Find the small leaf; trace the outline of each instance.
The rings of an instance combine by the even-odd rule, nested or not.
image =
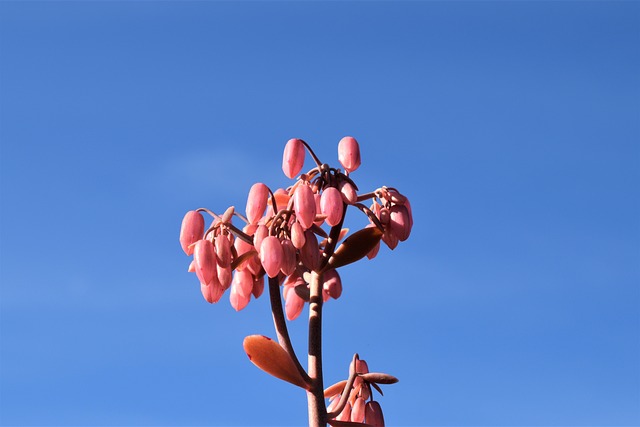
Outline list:
[[[337,268],[354,262],[366,256],[378,243],[382,237],[382,232],[376,227],[368,227],[358,231],[347,237],[341,245],[337,249],[327,264],[326,269],[331,268]]]
[[[306,383],[287,352],[276,342],[265,336],[261,335],[252,335],[245,338],[243,344],[244,349],[252,363],[262,370],[271,375],[288,382],[308,390],[308,386]]]
[[[371,383],[384,384],[393,384],[398,382],[399,380],[395,377],[391,375],[382,373],[367,373],[359,375],[364,380]]]
[[[329,387],[324,390],[324,397],[329,398],[335,395],[340,394],[344,391],[344,387],[346,386],[347,382],[347,380],[343,380],[337,383],[336,383]]]
[[[326,231],[316,224],[313,224],[310,228],[314,233],[324,238],[328,238],[328,234],[326,232]]]

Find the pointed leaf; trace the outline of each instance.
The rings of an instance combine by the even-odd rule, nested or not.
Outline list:
[[[244,349],[252,363],[267,373],[278,378],[303,388],[307,389],[308,387],[289,355],[278,343],[263,335],[252,335],[245,338],[243,344]]]
[[[337,268],[354,262],[366,256],[378,243],[382,237],[382,232],[376,227],[369,227],[358,231],[346,238],[342,244],[338,247],[325,268]]]
[[[347,380],[342,380],[325,389],[324,394],[325,398],[329,398],[335,395],[340,394],[344,391],[344,387],[346,386],[347,382]]]

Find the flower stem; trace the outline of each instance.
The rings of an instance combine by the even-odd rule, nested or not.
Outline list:
[[[268,279],[269,287],[269,292],[271,305],[274,324],[278,340],[280,344],[290,356],[305,382],[310,385],[311,381],[308,374],[301,365],[294,351],[289,335],[281,300],[279,283],[277,277]]]
[[[311,389],[307,391],[309,423],[309,427],[325,427],[327,423],[327,414],[324,396],[322,365],[322,305],[323,301],[322,296],[322,290],[321,273],[311,271],[310,293],[309,320],[308,371],[311,381]]]

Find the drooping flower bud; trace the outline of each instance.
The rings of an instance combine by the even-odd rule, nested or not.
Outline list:
[[[254,298],[259,298],[263,292],[264,288],[264,275],[260,275],[262,276],[256,277],[254,279],[252,291]]]
[[[240,293],[240,285],[236,281],[234,275],[234,280],[231,286],[230,299],[230,303],[233,308],[237,311],[239,311],[246,307],[250,300],[251,293],[245,296]]]
[[[362,359],[357,359],[356,362],[355,368],[357,373],[360,374],[364,374],[369,373],[368,365],[366,361]]]
[[[305,233],[305,242],[304,246],[300,250],[300,257],[303,264],[309,269],[313,271],[317,270],[319,267],[321,258],[319,250],[317,238],[311,230],[307,230]]]
[[[357,202],[357,194],[355,189],[351,183],[345,181],[340,184],[339,188],[344,202],[345,204],[352,205]]]
[[[329,297],[336,299],[340,297],[342,292],[342,285],[340,277],[336,269],[329,269],[322,275],[323,281],[323,298],[326,294],[325,302]]]
[[[199,240],[203,237],[205,223],[202,215],[196,211],[189,211],[184,217],[182,222],[179,241],[184,252],[188,255],[192,255],[194,249],[191,245]]]
[[[354,171],[359,167],[361,163],[361,159],[359,145],[353,137],[348,136],[341,139],[338,145],[338,153],[339,161],[345,169],[350,173]]]
[[[399,241],[404,241],[408,238],[411,231],[411,220],[409,212],[407,208],[403,205],[393,205],[389,210],[390,214],[389,223],[393,234],[397,237]]]
[[[259,225],[255,232],[253,236],[253,240],[254,246],[257,252],[260,254],[261,245],[264,238],[268,236],[269,234],[269,230],[267,226],[260,224],[262,225]]]
[[[224,293],[224,289],[220,285],[220,284],[214,281],[207,285],[202,283],[201,284],[201,290],[202,294],[206,301],[213,304],[218,302]]]
[[[255,224],[262,216],[266,208],[269,195],[269,189],[264,183],[256,183],[251,188],[247,199],[246,212],[247,219],[251,224]]]
[[[294,208],[298,222],[306,230],[312,226],[316,215],[316,205],[313,192],[309,186],[305,184],[302,184],[297,187],[294,193]]]
[[[285,301],[285,310],[286,316],[288,320],[293,320],[297,318],[300,314],[304,306],[304,300],[297,295],[293,288],[289,287],[290,288],[286,294]]]
[[[216,265],[217,267],[214,245],[210,240],[198,240],[194,246],[194,251],[195,271],[197,276],[201,283],[207,284],[211,282],[216,275]]]
[[[231,286],[233,276],[231,266],[223,267],[221,265],[217,265],[217,271],[218,281],[224,290],[226,290]]]
[[[281,268],[282,273],[287,276],[291,275],[296,269],[297,263],[296,249],[291,241],[292,240],[284,239],[280,242],[282,247],[283,253],[283,259],[282,263]]]
[[[320,203],[321,212],[327,216],[325,220],[328,225],[333,226],[337,225],[342,218],[344,206],[342,196],[339,190],[334,187],[328,187],[323,192],[321,196]]]
[[[362,397],[358,397],[355,401],[354,405],[352,409],[350,418],[352,422],[356,422],[360,423],[364,422],[365,416],[365,401]]]
[[[384,427],[385,425],[384,419],[381,407],[377,401],[368,401],[365,407],[365,417],[366,423],[372,426],[377,427]]]
[[[231,243],[227,235],[219,234],[215,239],[215,249],[217,257],[218,263],[221,267],[226,267],[230,266],[232,257],[231,250]]]
[[[233,277],[232,285],[231,286],[236,288],[236,291],[240,296],[250,298],[253,286],[253,277],[251,273],[247,270],[240,270],[235,273]]]
[[[281,244],[278,238],[274,236],[267,236],[262,241],[260,248],[260,261],[267,274],[271,278],[276,277],[279,273],[282,265],[284,256]]]
[[[303,142],[300,139],[294,138],[289,140],[285,146],[283,157],[282,168],[285,175],[292,180],[301,170],[304,164],[305,156],[305,151]]]
[[[300,249],[304,246],[305,242],[305,234],[304,230],[298,221],[295,221],[291,226],[291,240],[293,245],[296,249]]]
[[[350,421],[351,413],[351,405],[348,401],[340,414],[335,418],[338,421]]]

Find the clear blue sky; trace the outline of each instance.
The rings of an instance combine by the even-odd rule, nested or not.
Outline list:
[[[306,398],[300,390],[265,375],[248,362],[240,343],[253,332],[274,336],[266,297],[236,314],[225,299],[215,306],[205,303],[178,243],[179,224],[185,211],[204,206],[220,212],[231,204],[243,208],[249,187],[260,180],[275,188],[290,183],[280,170],[282,149],[289,137],[305,138],[324,161],[336,164],[338,139],[351,134],[361,142],[363,166],[353,175],[363,190],[394,185],[411,198],[415,219],[412,237],[393,252],[383,248],[377,260],[343,268],[344,294],[326,306],[326,383],[344,378],[352,352],[359,352],[372,369],[397,375],[399,384],[386,387],[381,403],[389,426],[453,426],[640,425],[640,3],[631,1],[355,2],[4,1],[0,3],[1,275],[0,425],[121,426],[220,425],[303,425],[306,421]],[[293,325],[296,344],[305,345],[300,319]],[[367,222],[353,213],[352,225]]]

